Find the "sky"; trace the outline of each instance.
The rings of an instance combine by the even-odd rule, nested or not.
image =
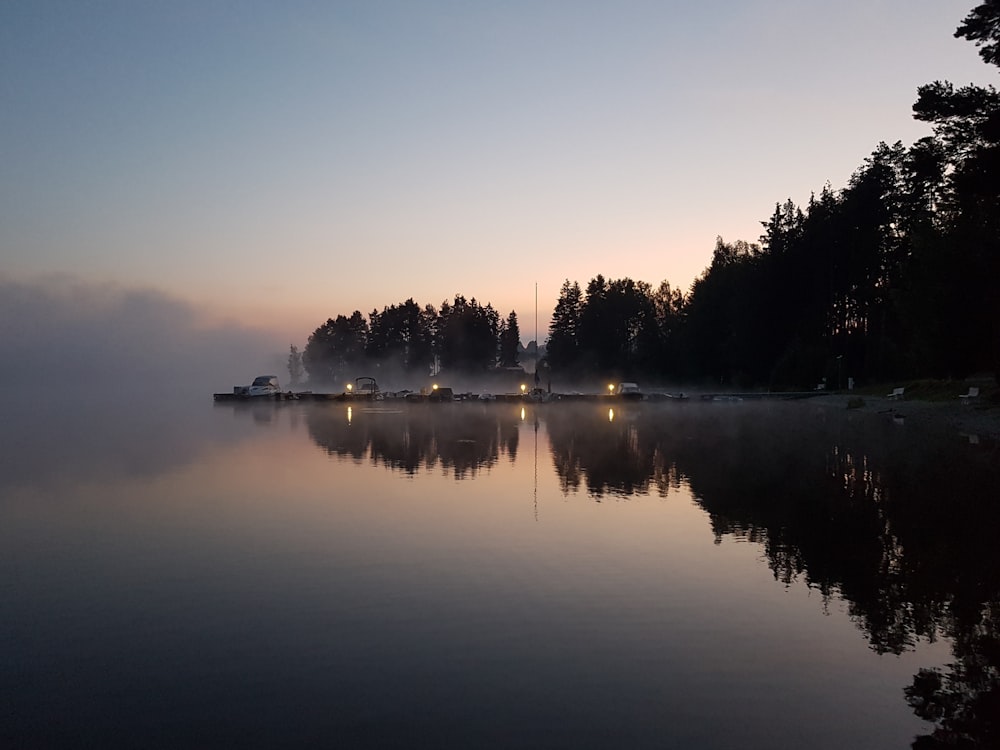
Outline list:
[[[437,306],[459,294],[518,315],[523,340],[543,339],[562,282],[624,277],[686,289],[709,263],[716,239],[757,241],[776,203],[790,198],[801,206],[827,183],[839,190],[880,141],[911,143],[931,131],[910,116],[918,86],[938,79],[995,84],[995,70],[982,63],[973,44],[952,36],[975,0],[721,0],[699,3],[668,0],[459,2],[450,0],[150,1],[2,0],[0,18],[0,288],[20,290],[7,300],[0,346],[22,318],[44,319],[44,299],[60,312],[27,332],[50,333],[74,316],[74,304],[102,310],[99,329],[136,326],[135,306],[145,300],[157,310],[159,325],[186,331],[258,329],[269,347],[304,346],[309,334],[331,316],[376,310],[411,298]]]

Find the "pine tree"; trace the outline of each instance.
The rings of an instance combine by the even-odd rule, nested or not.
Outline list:
[[[519,350],[520,334],[516,312],[511,311],[508,316],[505,322],[501,322],[500,343],[500,352],[499,363],[501,367],[516,367],[519,363]]]
[[[582,308],[582,293],[578,282],[571,282],[567,279],[563,282],[550,326],[547,347],[549,365],[556,370],[564,370],[574,365],[579,358],[579,327]]]

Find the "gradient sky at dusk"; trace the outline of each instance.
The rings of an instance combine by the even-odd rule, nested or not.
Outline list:
[[[597,273],[687,288],[709,262],[716,237],[756,241],[777,200],[803,204],[827,182],[840,189],[880,141],[910,143],[931,131],[910,117],[917,87],[934,79],[994,84],[995,72],[979,60],[974,45],[952,34],[975,0],[765,0],[570,2],[329,1],[325,2],[58,2],[9,0],[0,5],[0,274],[27,283],[53,273],[84,281],[154,289],[206,313],[256,324],[299,346],[325,318],[414,299],[437,305],[459,293],[519,314],[523,340],[534,338],[534,295],[537,282],[540,338],[564,278],[585,283]]]

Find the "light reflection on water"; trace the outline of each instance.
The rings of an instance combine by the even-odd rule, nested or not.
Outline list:
[[[951,663],[956,641],[966,653],[983,654],[997,638],[979,602],[996,607],[995,516],[975,517],[978,494],[996,489],[996,474],[963,444],[915,448],[901,432],[801,406],[697,405],[622,408],[459,404],[433,406],[264,404],[184,412],[116,427],[80,450],[94,459],[53,480],[11,471],[0,519],[4,738],[16,746],[229,746],[638,747],[903,747],[935,727],[918,719],[903,693],[922,669]],[[158,456],[135,471],[100,455],[130,449],[137,433]]]

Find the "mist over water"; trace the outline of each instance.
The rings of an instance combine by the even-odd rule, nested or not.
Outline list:
[[[242,383],[263,367],[276,367],[289,346],[250,324],[205,326],[197,309],[155,290],[96,284],[62,276],[30,281],[16,281],[0,277],[0,345],[3,358],[0,382],[9,387],[46,388],[50,396],[89,394],[94,400],[119,393],[165,392],[186,393],[211,391],[211,384]]]
[[[277,368],[287,354],[287,345],[250,326],[205,327],[195,308],[154,290],[88,283],[65,275],[30,281],[17,281],[0,277],[0,404],[3,419],[0,428],[0,487],[42,479],[158,472],[191,458],[221,425],[206,418],[212,392],[248,382],[256,373]]]

